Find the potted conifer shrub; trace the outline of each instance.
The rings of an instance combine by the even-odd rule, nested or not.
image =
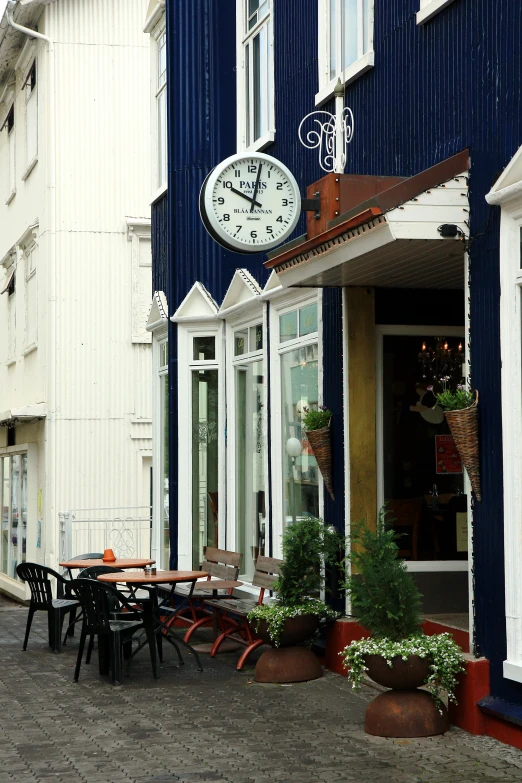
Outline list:
[[[354,688],[360,686],[365,671],[376,683],[392,689],[379,695],[367,708],[365,720],[366,733],[391,737],[416,737],[440,734],[449,728],[447,712],[440,696],[445,692],[450,700],[455,701],[454,691],[459,673],[463,670],[461,650],[448,633],[426,636],[421,630],[421,596],[403,560],[398,558],[397,533],[386,525],[386,510],[379,513],[375,532],[364,523],[356,525],[351,537],[352,549],[349,555],[353,572],[346,578],[346,587],[351,599],[353,613],[359,621],[371,633],[371,637],[353,642],[340,652]],[[423,684],[428,690],[417,690]]]
[[[308,648],[297,646],[314,635],[320,625],[335,619],[339,615],[318,597],[324,584],[324,565],[340,565],[342,539],[334,529],[324,524],[320,518],[303,517],[287,527],[283,535],[283,562],[278,580],[274,587],[277,596],[273,602],[255,607],[248,615],[248,621],[258,636],[274,648],[262,654],[256,666],[256,680],[266,682],[297,682],[316,678],[322,676],[322,670],[316,657]]]

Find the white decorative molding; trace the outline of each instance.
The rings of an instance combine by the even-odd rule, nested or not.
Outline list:
[[[222,303],[219,309],[220,313],[232,307],[242,305],[259,296],[261,292],[260,286],[247,269],[236,269],[236,270]]]
[[[23,83],[36,56],[37,50],[36,39],[27,38],[25,43],[15,64],[14,68]]]
[[[151,33],[155,27],[160,21],[165,14],[165,0],[150,0],[148,5],[146,17],[143,29],[144,33]]]
[[[172,322],[194,321],[215,320],[219,309],[215,301],[207,290],[200,282],[196,281],[171,318]]]
[[[147,329],[150,301],[150,292],[152,285],[151,222],[149,218],[127,218],[127,240],[132,243],[131,255],[132,263],[131,321],[132,327],[132,343],[151,343],[151,333]]]
[[[164,291],[155,291],[153,297],[149,312],[146,328],[148,332],[154,332],[161,328],[165,328],[168,324],[168,306]]]

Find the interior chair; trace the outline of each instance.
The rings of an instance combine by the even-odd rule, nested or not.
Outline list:
[[[410,537],[410,545],[408,549],[401,545],[402,539],[397,541],[399,548],[398,555],[402,558],[410,558],[413,560],[418,560],[418,538],[420,517],[424,499],[420,496],[419,498],[389,499],[386,502],[388,513],[387,518],[389,525],[395,529],[397,533],[402,534],[407,533]]]
[[[72,581],[71,588],[78,597],[83,611],[83,621],[73,682],[78,682],[86,637],[98,636],[99,645],[99,666],[101,674],[112,673],[112,684],[116,686],[122,684],[122,651],[126,648],[128,661],[127,674],[131,659],[130,648],[134,634],[141,630],[145,630],[149,647],[153,674],[157,678],[154,619],[151,607],[144,606],[138,617],[135,605],[130,604],[125,596],[113,587],[92,579],[77,579]],[[116,615],[120,618],[126,608],[131,619],[113,619]]]
[[[233,586],[229,586],[228,583],[237,581],[242,559],[241,553],[222,550],[212,547],[204,547],[204,560],[200,567],[202,571],[209,573],[207,579],[197,582],[190,597],[190,588],[185,585],[176,586],[176,595],[186,597],[180,608],[162,606],[162,613],[171,615],[167,622],[169,627],[174,624],[191,626],[184,637],[185,642],[188,642],[193,632],[204,625],[212,625],[213,614],[211,610],[205,609],[204,600],[211,597],[212,582],[215,581],[216,598],[232,598]],[[163,597],[168,589],[171,595],[171,585],[161,585]]]
[[[64,616],[79,606],[78,600],[71,596],[68,589],[71,583],[62,576],[50,568],[34,563],[25,562],[18,565],[16,570],[18,577],[29,585],[31,594],[25,637],[22,650],[26,650],[33,617],[36,611],[46,611],[48,615],[48,623],[49,645],[56,652],[61,652],[61,635]],[[51,578],[57,579],[57,598],[53,598]],[[64,597],[68,590],[69,597]]]

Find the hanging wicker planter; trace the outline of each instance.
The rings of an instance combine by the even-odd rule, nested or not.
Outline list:
[[[318,465],[320,471],[327,490],[332,500],[335,500],[333,490],[332,464],[331,447],[331,433],[330,424],[328,426],[320,429],[306,431],[307,437]]]
[[[445,416],[462,461],[467,471],[472,488],[478,501],[481,501],[480,469],[478,435],[478,403],[479,395],[477,390],[475,400],[471,406],[464,409],[445,412]]]

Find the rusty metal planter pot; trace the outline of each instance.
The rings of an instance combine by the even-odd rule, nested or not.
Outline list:
[[[477,390],[475,400],[470,407],[460,410],[445,412],[445,416],[456,446],[469,477],[472,488],[478,501],[481,501],[481,490],[478,433],[478,403],[479,395]]]
[[[286,618],[280,638],[280,647],[265,651],[256,663],[255,678],[256,682],[273,683],[287,683],[309,681],[323,676],[322,668],[319,661],[313,652],[309,648],[296,646],[312,636],[318,627],[319,619],[314,615],[299,615],[293,618]],[[267,644],[274,645],[269,635],[267,623],[263,619],[255,633]]]
[[[310,638],[318,628],[319,620],[316,615],[298,615],[298,616],[286,619],[283,628],[280,639],[279,647],[286,647],[300,644]],[[268,632],[268,626],[267,621],[263,620],[259,622],[259,626],[256,630],[256,623],[250,624],[258,637],[262,639],[265,643],[274,646]]]
[[[368,674],[375,682],[392,689],[377,696],[367,708],[365,718],[365,732],[377,736],[401,738],[431,736],[443,733],[449,729],[449,720],[445,705],[436,702],[430,694],[425,691],[416,689],[426,680],[429,673],[430,659],[411,654],[405,662],[399,655],[392,659],[392,667],[389,667],[385,658],[378,655],[367,655],[364,662],[368,668]]]
[[[330,424],[328,426],[320,429],[307,431],[306,434],[316,460],[327,490],[332,500],[335,500],[333,490],[332,464],[331,445],[331,433]]]

